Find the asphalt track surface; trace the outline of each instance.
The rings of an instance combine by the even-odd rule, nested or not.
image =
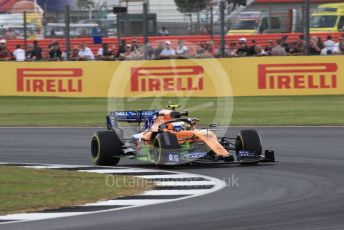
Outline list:
[[[207,166],[179,167],[174,170],[205,175],[228,180],[235,180],[224,189],[205,196],[175,202],[98,214],[29,222],[0,225],[0,230],[60,230],[64,229],[83,230],[143,229],[156,230],[195,229],[199,230],[218,229],[277,229],[282,230],[309,229],[320,230],[344,229],[344,128],[256,128],[261,132],[264,148],[275,149],[278,163],[251,167],[235,166]],[[8,162],[67,164],[90,164],[89,143],[90,137],[95,130],[90,128],[76,129],[8,129],[2,128],[0,132],[0,161]],[[126,160],[121,162],[122,165],[149,168],[154,166]],[[230,129],[231,133],[235,133],[237,129]]]

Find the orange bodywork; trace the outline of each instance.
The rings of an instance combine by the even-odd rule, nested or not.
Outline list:
[[[196,129],[196,123],[189,127],[188,130],[175,131],[170,122],[164,130],[165,132],[169,132],[175,134],[178,140],[179,144],[181,144],[190,139],[190,142],[200,141],[205,143],[217,156],[223,157],[227,157],[231,155],[218,141],[215,133],[209,130],[205,129]],[[158,113],[161,115],[157,117],[155,121],[152,126],[145,131],[144,130],[143,137],[146,140],[151,140],[151,136],[153,132],[157,132],[160,125],[164,123],[175,119],[170,116],[173,111],[169,110],[162,110]]]

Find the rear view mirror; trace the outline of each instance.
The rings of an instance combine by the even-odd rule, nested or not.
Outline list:
[[[177,119],[181,117],[181,113],[177,111],[173,111],[170,113],[170,117],[173,119]]]
[[[189,114],[189,112],[187,111],[183,112],[181,112],[181,116],[186,116],[186,118]]]

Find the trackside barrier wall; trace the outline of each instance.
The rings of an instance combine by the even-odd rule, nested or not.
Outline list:
[[[179,96],[210,97],[233,96],[259,96],[282,95],[337,95],[344,94],[344,56],[307,57],[301,56],[294,57],[271,57],[249,58],[209,59],[170,60],[152,61],[100,62],[4,62],[0,63],[1,74],[0,81],[0,96],[49,96],[72,97],[170,97]]]

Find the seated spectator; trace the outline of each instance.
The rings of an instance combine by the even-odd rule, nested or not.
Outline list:
[[[226,56],[232,57],[236,57],[237,55],[238,50],[237,45],[237,43],[235,42],[231,42],[229,47],[226,51]]]
[[[206,43],[207,47],[207,52],[212,55],[215,55],[214,41],[210,40],[212,41],[209,41]]]
[[[79,60],[81,61],[85,61],[94,60],[95,58],[93,53],[91,49],[88,47],[87,46],[85,42],[82,42],[81,44],[81,48],[79,52]]]
[[[209,46],[208,48],[208,43],[204,42],[201,42],[197,48],[195,53],[193,55],[194,57],[199,58],[210,58],[214,56],[208,51]]]
[[[320,55],[321,53],[321,51],[324,47],[322,42],[320,38],[315,36],[310,39],[310,47],[309,54],[312,55]]]
[[[271,51],[271,55],[274,56],[284,56],[288,55],[285,49],[282,45],[282,42],[284,42],[280,39],[277,40],[277,44]]]
[[[160,55],[161,53],[164,48],[164,43],[159,43],[158,47],[155,49],[154,53],[155,59],[159,59],[160,57]]]
[[[207,47],[206,43],[202,41],[202,42],[199,43],[198,46],[199,47],[206,50],[207,48]]]
[[[139,49],[135,51],[133,51],[133,56],[134,54],[133,60],[140,60],[144,59],[144,47],[139,47]]]
[[[52,43],[48,45],[48,49],[51,49],[55,44],[59,44],[60,43],[56,40],[52,40],[54,41]]]
[[[125,52],[122,52],[119,57],[120,60],[124,60],[131,56],[132,51],[132,47],[131,44],[126,44],[125,48]]]
[[[207,49],[203,48],[204,47],[199,47],[196,52],[196,53],[195,57],[198,58],[210,58],[214,56],[208,52]]]
[[[165,26],[161,26],[163,27],[159,30],[159,35],[162,36],[169,36],[169,32]]]
[[[104,43],[102,47],[102,48],[99,49],[97,53],[97,60],[114,60],[114,55],[111,49],[109,48],[107,43]]]
[[[151,44],[149,43],[147,43],[146,46],[147,58],[150,59],[154,59],[155,55],[155,51]]]
[[[11,60],[12,56],[11,55],[11,51],[10,53],[6,46],[6,41],[5,39],[1,39],[0,42],[0,61],[7,61]]]
[[[25,50],[21,49],[21,45],[19,43],[17,46],[16,44],[16,49],[13,53],[13,55],[16,61],[25,61],[26,57],[25,52]]]
[[[192,46],[188,48],[188,52],[187,57],[190,58],[195,57],[197,52],[197,47],[192,47]]]
[[[247,39],[245,38],[240,38],[239,41],[239,47],[237,51],[237,56],[247,56],[249,54],[250,50],[250,49],[247,44]]]
[[[343,56],[344,52],[344,42],[340,43],[338,51],[338,54],[342,54]]]
[[[178,55],[182,56],[187,54],[188,52],[188,47],[184,45],[184,41],[182,40],[178,40],[177,44],[178,44],[176,51],[176,55]]]
[[[296,46],[299,53],[303,54],[304,52],[305,42],[304,37],[301,33],[301,35],[299,35],[299,37],[296,43]]]
[[[62,59],[62,52],[59,46],[59,43],[58,42],[54,42],[51,46],[50,44],[49,59],[51,61],[61,61]]]
[[[334,54],[334,53],[336,49],[335,45],[336,45],[334,41],[332,40],[332,36],[328,35],[330,36],[327,36],[327,40],[323,43],[323,47],[320,52],[321,55],[330,55]]]
[[[42,52],[43,52],[42,48],[38,45],[38,41],[36,40],[34,40],[32,45],[32,49],[30,49],[30,53],[29,54],[30,56],[30,60],[39,61],[43,60],[42,59]]]
[[[166,41],[164,44],[164,48],[161,53],[160,56],[160,58],[166,59],[173,58],[177,55],[176,54],[175,50],[171,47],[171,43],[170,41]]]
[[[133,38],[131,42],[132,50],[133,51],[138,51],[140,47],[136,38]]]
[[[285,47],[286,52],[289,53],[289,46],[288,39],[288,35],[283,35],[282,37],[282,41],[281,45],[284,49]]]
[[[117,51],[117,57],[120,57],[121,54],[126,52],[126,42],[125,40],[121,40],[120,43],[120,44]]]
[[[202,48],[197,50],[200,51],[203,49],[206,54],[207,55],[201,55],[206,57],[211,56],[213,56],[215,52],[214,53],[213,41],[209,41],[207,42],[201,42],[199,45],[200,48]],[[220,55],[220,50],[217,50],[218,53],[219,51],[218,55]],[[196,49],[196,54],[194,55],[197,55],[197,51]]]
[[[330,54],[334,53],[335,49],[335,47],[336,43],[332,40],[332,36],[330,34],[328,37],[327,35],[327,40],[323,43],[324,45],[323,51],[321,52],[327,52],[325,53]]]
[[[67,50],[63,50],[62,52],[61,59],[63,61],[67,61],[68,57],[67,56]]]
[[[261,47],[263,46],[257,45],[256,45],[254,49],[254,52],[256,56],[266,56],[267,54],[263,48]]]
[[[32,59],[33,48],[33,44],[29,44],[28,46],[28,50],[26,55],[26,59],[27,61],[31,61]]]
[[[255,56],[256,54],[255,50],[256,46],[257,45],[255,40],[251,40],[252,45],[249,47],[249,53],[248,51],[247,56]]]
[[[79,56],[79,51],[80,51],[78,46],[74,46],[72,51],[70,55],[70,60],[73,61],[79,61],[80,57]]]
[[[340,48],[340,44],[344,42],[344,35],[343,35],[338,38],[338,42],[335,43],[335,46],[333,52],[336,53],[340,53],[339,46]]]
[[[233,49],[232,49],[234,45],[235,44],[236,44],[235,42],[231,42],[228,48],[227,48],[225,44],[224,51],[224,56],[237,56],[237,49],[235,49],[235,55],[231,55],[228,53],[233,52]],[[222,53],[221,46],[218,46],[214,55],[216,57],[222,57]]]
[[[126,52],[121,54],[120,59],[121,60],[137,60],[142,58],[142,54],[139,50],[137,51],[132,51],[132,46],[131,44],[127,44],[126,47]]]
[[[324,56],[325,55],[332,55],[333,54],[332,50],[327,48],[323,48],[320,52],[320,55]]]
[[[265,52],[267,55],[271,55],[272,49],[274,48],[274,44],[272,40],[269,40],[267,46],[265,48]]]
[[[289,46],[289,54],[292,55],[302,55],[303,53],[303,49],[300,49],[297,44],[297,42],[292,42],[294,43],[290,43]]]

